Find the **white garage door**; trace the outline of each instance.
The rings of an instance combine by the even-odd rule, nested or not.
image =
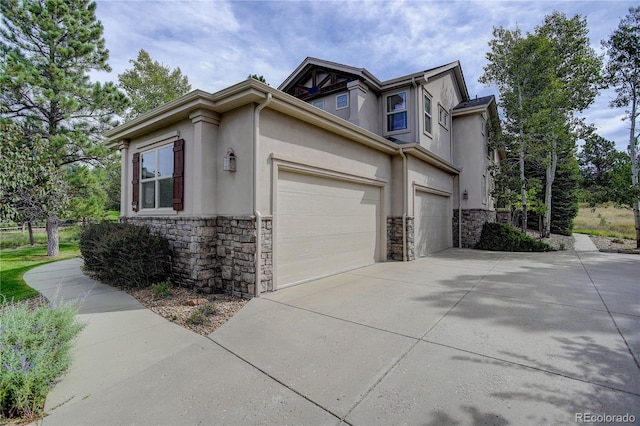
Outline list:
[[[277,184],[276,243],[275,263],[277,282],[277,288],[375,263],[379,258],[379,241],[380,187],[291,172],[279,171]]]
[[[416,191],[414,200],[415,216],[415,252],[417,257],[424,257],[431,253],[451,247],[452,231],[451,212],[450,197],[422,191]]]

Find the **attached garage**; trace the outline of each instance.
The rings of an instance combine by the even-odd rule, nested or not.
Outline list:
[[[278,288],[372,264],[381,259],[381,244],[382,186],[377,184],[310,174],[282,170],[278,172],[276,187],[276,212],[274,212],[275,262],[275,283]]]
[[[452,218],[451,195],[442,192],[416,188],[414,193],[415,235],[415,252],[417,257],[423,257],[435,252],[448,248],[452,246]]]

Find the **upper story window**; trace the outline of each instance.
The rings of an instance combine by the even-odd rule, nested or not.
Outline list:
[[[401,92],[396,94],[390,95],[387,98],[386,110],[387,122],[387,131],[391,132],[392,131],[407,129],[408,125],[407,120],[407,92]]]
[[[348,94],[342,94],[336,96],[336,109],[348,108],[349,104],[348,99]]]
[[[313,101],[312,105],[318,108],[323,109],[324,109],[324,100],[316,100],[318,101]]]
[[[143,152],[141,156],[140,190],[141,208],[145,209],[162,208],[173,208],[173,186],[174,158],[173,145],[170,145]]]
[[[481,117],[481,134],[484,136],[486,133],[486,121],[484,117]]]
[[[439,124],[446,128],[448,128],[449,122],[449,114],[445,108],[441,105],[439,105],[439,115],[438,120],[439,118]]]
[[[432,109],[431,105],[432,103],[431,99],[427,93],[423,93],[424,105],[424,131],[427,133],[432,133]]]

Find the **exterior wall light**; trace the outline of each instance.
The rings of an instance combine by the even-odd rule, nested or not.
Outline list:
[[[465,189],[463,193],[463,198],[464,200],[468,200],[469,195],[467,190]]]
[[[236,170],[236,157],[234,152],[232,148],[229,148],[223,162],[223,170],[226,171],[235,172]]]

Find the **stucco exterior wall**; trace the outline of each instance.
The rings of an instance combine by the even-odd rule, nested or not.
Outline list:
[[[253,215],[253,113],[254,109],[253,105],[247,105],[228,112],[222,115],[218,132],[217,153],[215,158],[211,159],[210,166],[216,171],[216,186],[211,188],[202,188],[202,197],[212,197],[216,199],[216,215]],[[223,160],[229,149],[233,149],[236,157],[237,172],[223,171]]]
[[[408,184],[406,189],[408,198],[408,214],[414,217],[414,206],[413,193],[416,185],[441,192],[444,194],[453,194],[453,176],[446,172],[439,169],[434,166],[421,161],[409,155],[407,159],[408,173]]]
[[[454,76],[452,71],[440,75],[436,78],[428,80],[426,84],[420,86],[419,97],[419,108],[418,115],[420,122],[418,137],[419,143],[426,148],[442,158],[452,162],[452,156],[451,145],[453,136],[452,134],[451,111],[462,99],[456,84]],[[424,107],[423,94],[425,90],[431,98],[432,132],[429,134],[425,132],[424,119]],[[449,115],[449,121],[446,128],[439,124],[439,106],[442,105]]]
[[[462,192],[467,191],[468,198],[462,200],[462,209],[493,209],[492,199],[489,195],[490,187],[490,177],[487,169],[488,165],[487,148],[487,136],[482,134],[482,120],[480,114],[471,114],[463,116],[455,117],[454,138],[454,163],[462,166],[460,177],[460,187]],[[486,187],[483,187],[482,176],[486,176]],[[457,207],[457,198],[455,206]]]
[[[389,186],[392,178],[391,156],[384,153],[334,134],[327,131],[272,110],[268,109],[262,111],[260,116],[259,177],[259,208],[263,214],[273,214],[273,183],[275,176],[273,166],[273,158],[321,170],[331,171],[362,178],[385,182],[384,214],[388,216],[391,203]]]

